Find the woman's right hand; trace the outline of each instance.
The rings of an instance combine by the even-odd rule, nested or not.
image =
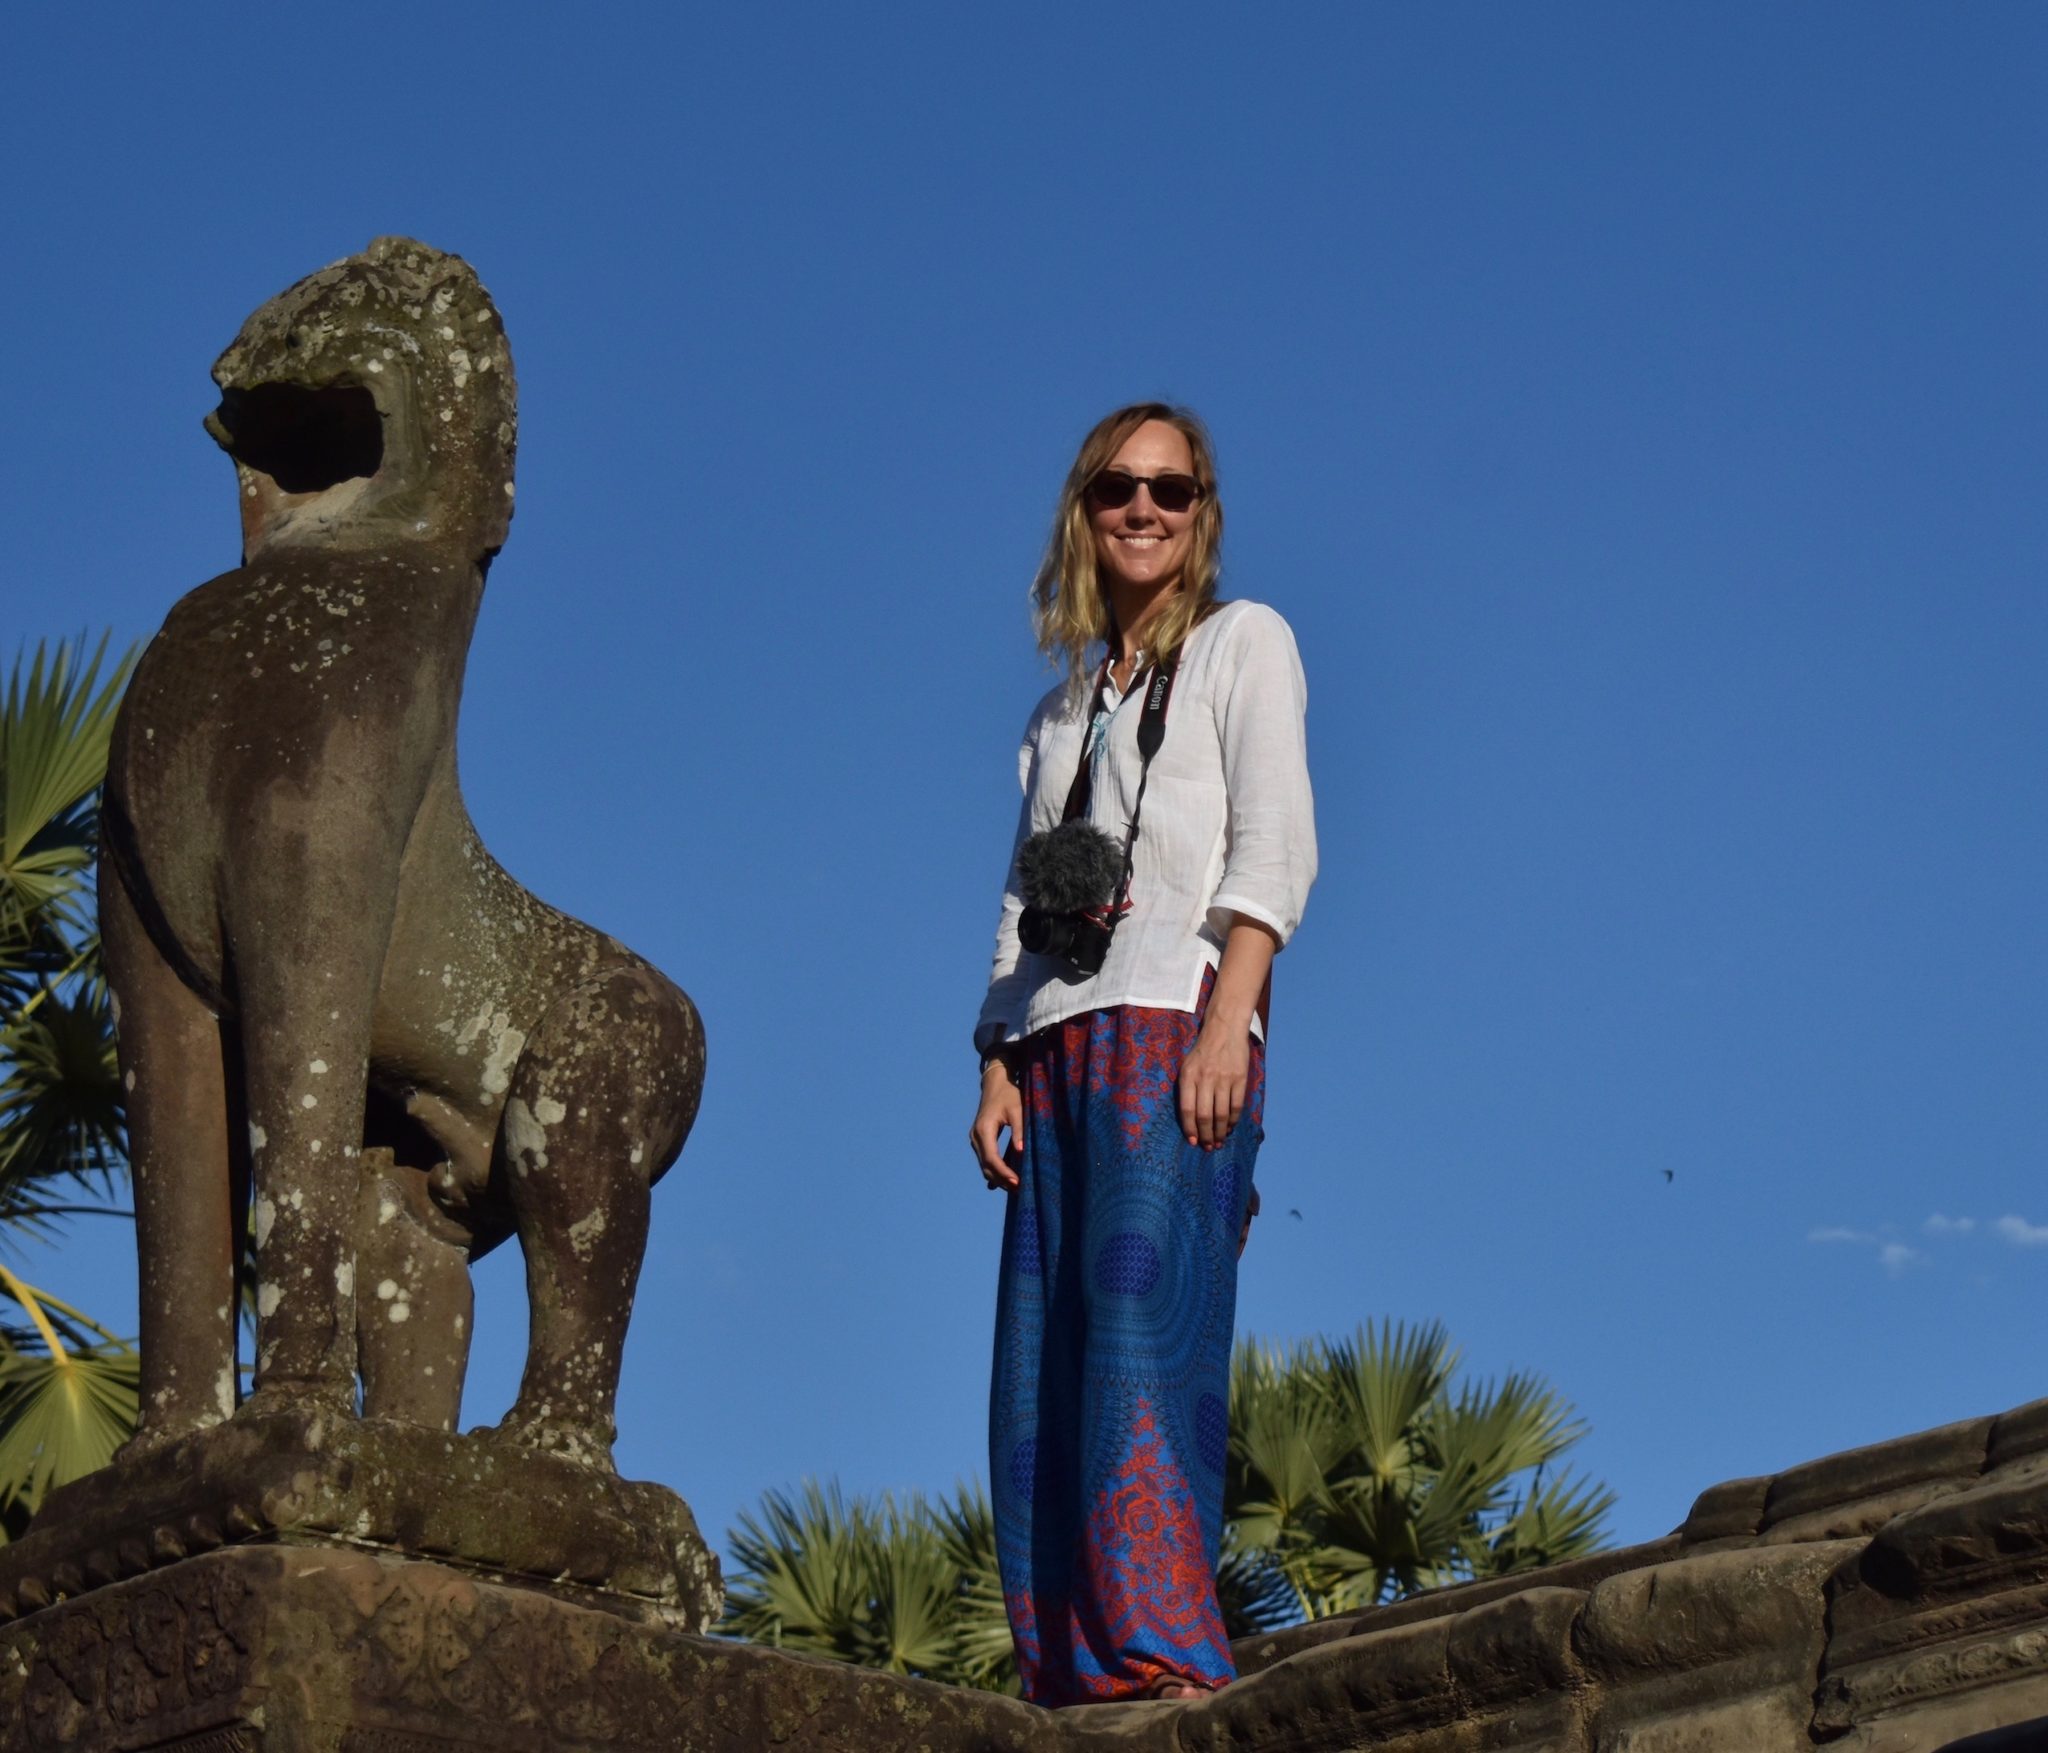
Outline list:
[[[970,1132],[970,1146],[990,1190],[998,1188],[1014,1193],[1020,1185],[1022,1154],[1022,1096],[1006,1057],[992,1057],[982,1071],[980,1105]],[[1003,1145],[1003,1133],[1008,1132],[1008,1146]]]

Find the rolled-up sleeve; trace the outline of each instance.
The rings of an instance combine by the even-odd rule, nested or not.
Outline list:
[[[1219,691],[1216,711],[1228,805],[1228,832],[1224,868],[1208,910],[1210,928],[1219,938],[1227,936],[1233,914],[1267,925],[1283,946],[1297,927],[1317,871],[1317,851],[1306,745],[1306,683],[1293,634],[1281,615],[1258,604],[1234,623],[1229,679]]]
[[[974,1032],[974,1042],[978,1053],[1004,1041],[1021,1037],[1032,985],[1020,970],[1022,955],[1017,929],[1022,907],[1016,855],[1031,832],[1033,799],[1037,772],[1039,737],[1044,715],[1042,707],[1030,719],[1018,755],[1019,781],[1023,792],[997,927],[990,982]]]

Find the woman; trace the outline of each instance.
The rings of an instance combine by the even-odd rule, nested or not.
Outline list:
[[[1272,958],[1295,927],[1317,866],[1304,737],[1305,684],[1291,632],[1271,608],[1215,601],[1222,519],[1210,440],[1191,413],[1151,402],[1117,410],[1089,433],[1069,474],[1034,592],[1039,643],[1068,673],[1031,715],[1020,755],[1024,805],[976,1040],[984,1066],[971,1144],[988,1186],[1007,1190],[991,1413],[992,1478],[1005,1594],[1026,1696],[1048,1706],[1111,1698],[1200,1696],[1235,1676],[1215,1593],[1237,1257],[1252,1206],[1252,1166],[1262,1134],[1264,1000]],[[1078,862],[1049,850],[1064,820],[1104,832]]]

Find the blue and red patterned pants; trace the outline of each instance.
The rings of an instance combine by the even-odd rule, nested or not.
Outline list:
[[[1215,1688],[1235,1677],[1215,1590],[1228,1430],[1228,1380],[1239,1248],[1261,1133],[1265,1055],[1255,1040],[1247,1105],[1229,1141],[1213,1152],[1186,1143],[1179,1126],[1178,1072],[1199,1031],[1200,1014],[1122,1006],[1070,1019],[1027,1040],[1022,1067],[1025,1125],[1022,1187],[1010,1201],[1003,1241],[991,1410],[992,1488],[1005,1597],[1027,1699],[1047,1706],[1135,1696],[1170,1678]]]

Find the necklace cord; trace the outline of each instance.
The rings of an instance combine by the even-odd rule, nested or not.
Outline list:
[[[1105,911],[1110,924],[1128,909],[1128,895],[1134,869],[1134,849],[1151,762],[1163,742],[1168,707],[1178,664],[1178,654],[1163,664],[1154,664],[1133,681],[1134,688],[1139,680],[1145,680],[1145,697],[1137,738],[1140,760],[1140,775],[1123,844],[1121,873],[1115,893]],[[1083,724],[1080,756],[1062,815],[1062,823],[1083,818],[1089,806],[1092,787],[1090,734],[1111,676],[1111,658],[1107,656]],[[1110,731],[1104,730],[1105,747]]]

